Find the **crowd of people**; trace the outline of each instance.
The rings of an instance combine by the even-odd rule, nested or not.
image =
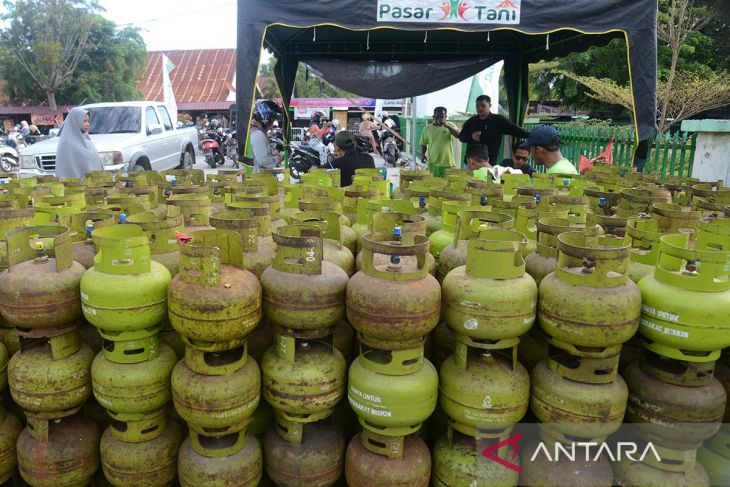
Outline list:
[[[536,164],[545,166],[548,173],[577,174],[575,166],[563,156],[560,150],[560,134],[551,126],[541,126],[530,133],[501,115],[491,113],[491,99],[484,94],[476,99],[476,115],[468,119],[460,130],[452,123],[447,120],[447,109],[439,106],[434,110],[432,123],[423,130],[420,143],[423,163],[428,165],[429,169],[434,176],[443,177],[447,168],[455,167],[452,137],[468,145],[463,162],[467,168],[475,171],[475,177],[483,179],[494,178],[494,172],[488,170],[497,165],[512,169],[531,176],[535,170],[529,163],[530,155]],[[525,140],[515,143],[512,148],[512,157],[497,162],[502,140],[505,135]]]
[[[15,149],[18,149],[20,145],[29,145],[35,143],[38,137],[42,137],[42,134],[38,127],[34,124],[29,124],[24,120],[19,123],[21,124],[15,126],[9,130],[3,141],[7,145]]]
[[[500,166],[508,172],[532,175],[536,169],[530,165],[531,157],[536,165],[545,167],[548,173],[577,174],[575,166],[562,155],[560,148],[560,135],[553,127],[545,125],[528,132],[505,117],[491,112],[491,99],[483,94],[476,99],[476,114],[467,120],[460,129],[448,120],[447,108],[437,107],[433,113],[433,119],[422,132],[420,140],[422,161],[435,177],[443,177],[448,169],[456,166],[453,137],[468,146],[463,161],[465,167],[474,171],[475,177],[482,179],[497,179],[493,166]],[[342,170],[342,186],[350,185],[355,169],[376,167],[372,155],[357,150],[355,134],[348,131],[339,131],[334,122],[325,122],[319,113],[310,123],[310,147],[322,153],[327,145],[323,141],[330,132],[334,139],[334,160],[330,163],[332,168]],[[280,155],[273,153],[266,134],[274,120],[281,118],[283,114],[276,103],[263,100],[255,104],[251,133],[251,142],[254,161],[254,171],[276,167],[281,161]],[[365,113],[358,129],[359,135],[366,138],[372,147],[373,153],[378,154],[379,149],[373,133],[379,126],[370,114]],[[517,140],[511,149],[511,157],[497,161],[505,134]]]

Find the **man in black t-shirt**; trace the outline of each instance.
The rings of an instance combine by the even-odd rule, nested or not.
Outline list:
[[[500,162],[500,166],[513,168],[521,170],[523,174],[527,174],[532,177],[534,170],[529,164],[530,150],[529,146],[525,141],[514,144],[512,158],[505,158]]]
[[[510,135],[522,138],[527,138],[529,133],[503,116],[498,114],[491,114],[491,100],[489,96],[482,95],[476,98],[476,105],[477,115],[470,118],[464,123],[459,135],[459,139],[463,142],[467,144],[467,149],[475,145],[482,145],[489,148],[489,156],[491,161],[497,161],[503,135]]]
[[[348,131],[341,131],[336,135],[334,143],[335,149],[335,159],[331,164],[331,168],[341,170],[340,183],[342,187],[350,186],[356,169],[363,168],[375,168],[374,159],[368,154],[364,154],[357,151],[356,146],[356,141],[354,135]]]

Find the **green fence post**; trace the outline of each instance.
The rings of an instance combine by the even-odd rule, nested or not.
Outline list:
[[[693,133],[688,137],[690,142],[689,155],[689,160],[687,174],[689,176],[691,176],[696,148],[697,133]]]
[[[684,144],[683,139],[680,135],[680,131],[674,133],[674,139],[673,143],[674,147],[672,151],[671,156],[669,174],[674,176],[675,170],[675,163],[678,150],[683,150],[682,148]]]
[[[669,148],[672,141],[672,137],[668,137],[664,136],[664,149],[662,153],[661,166],[661,174],[660,176],[663,180],[666,176],[666,164],[668,159],[669,153]]]
[[[661,175],[661,171],[660,167],[662,150],[666,144],[666,138],[664,134],[660,134],[657,138],[655,153],[655,161],[654,165],[655,167],[655,171]]]

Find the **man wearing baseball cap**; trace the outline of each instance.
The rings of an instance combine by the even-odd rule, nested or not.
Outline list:
[[[334,145],[334,150],[335,159],[331,164],[331,168],[341,170],[340,183],[342,187],[350,186],[356,169],[363,168],[375,168],[374,159],[368,154],[362,154],[356,148],[356,141],[352,132],[346,131],[342,131],[336,134]],[[328,166],[322,166],[327,168]]]
[[[563,156],[560,150],[560,134],[551,126],[544,125],[538,127],[530,133],[526,141],[526,145],[530,147],[531,154],[537,165],[544,165],[547,169],[546,173],[553,174],[578,174],[577,170],[571,162]]]

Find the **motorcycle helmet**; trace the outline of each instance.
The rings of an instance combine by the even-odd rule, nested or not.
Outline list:
[[[255,102],[253,114],[253,117],[265,126],[271,123],[275,120],[280,120],[283,116],[283,111],[276,103],[270,100],[260,100]]]
[[[332,126],[335,130],[339,130],[341,125],[340,121],[336,119],[332,121]]]
[[[395,122],[391,119],[390,118],[384,121],[385,124],[388,128],[392,129],[396,126]]]

